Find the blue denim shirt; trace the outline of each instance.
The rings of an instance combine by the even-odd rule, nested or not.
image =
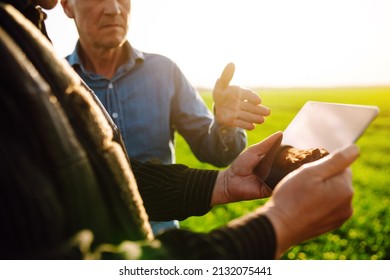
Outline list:
[[[127,62],[120,67],[111,79],[86,71],[78,54],[79,44],[77,44],[73,53],[67,57],[68,62],[95,93],[118,127],[122,135],[129,157],[142,161],[158,159],[166,164],[175,163],[174,136],[175,130],[184,137],[194,154],[200,161],[205,162],[221,167],[230,164],[246,146],[246,132],[241,129],[222,126],[218,124],[198,93],[188,81],[175,63],[168,58],[160,55],[141,52],[133,48],[126,42],[126,47],[129,53]]]

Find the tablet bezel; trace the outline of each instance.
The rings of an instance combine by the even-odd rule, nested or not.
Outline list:
[[[357,141],[362,135],[379,113],[379,107],[375,106],[351,104],[311,101],[307,101],[285,130],[282,144],[291,146],[302,149],[319,148],[325,148],[331,153]]]

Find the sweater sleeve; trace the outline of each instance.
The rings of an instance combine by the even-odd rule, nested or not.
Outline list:
[[[143,202],[150,219],[156,221],[160,221],[176,219],[181,220],[185,219],[191,216],[200,216],[205,214],[210,210],[211,198],[215,183],[218,171],[214,170],[206,170],[192,169],[180,164],[168,165],[160,164],[153,162],[141,163],[137,161],[131,160],[131,164]]]
[[[262,215],[258,215],[252,214],[236,221],[231,225],[217,229],[207,234],[180,230],[170,230],[157,237],[162,243],[172,258],[181,259],[275,259],[276,239],[273,227],[268,218]]]
[[[171,229],[159,235],[153,240],[146,242],[139,242],[125,241],[118,246],[107,246],[103,244],[98,250],[89,252],[90,257],[98,259],[160,259],[183,260],[223,260],[227,259],[240,260],[251,260],[258,259],[267,260],[275,258],[276,246],[276,238],[274,229],[267,217],[259,214],[252,214],[234,221],[231,224],[208,233],[198,233],[181,229]]]

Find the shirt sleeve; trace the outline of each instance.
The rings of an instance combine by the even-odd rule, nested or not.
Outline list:
[[[172,104],[172,124],[177,131],[182,135],[189,145],[193,153],[200,161],[209,163],[218,167],[224,167],[230,164],[242,151],[245,147],[247,138],[244,130],[236,128],[231,128],[219,125],[214,121],[214,117],[212,113],[207,107],[202,98],[184,76],[178,67],[175,65],[174,77],[175,85],[175,92]]]
[[[215,183],[218,171],[214,170],[206,170],[192,169],[180,164],[168,165],[159,164],[155,162],[151,162],[141,163],[137,161],[131,160],[132,169],[135,176],[140,193],[144,202],[145,207],[150,219],[154,221],[162,221],[175,219],[182,220],[192,216],[200,216],[205,214],[210,211],[211,198]]]
[[[246,133],[244,129],[231,127],[220,125],[214,118],[209,127],[209,135],[213,135],[214,137],[218,137],[218,141],[219,140],[224,152],[229,154],[229,151],[233,151],[232,150],[241,152],[244,148],[246,144]],[[227,166],[233,161],[226,159],[226,164],[223,163],[222,166]],[[239,146],[244,144],[244,147]]]

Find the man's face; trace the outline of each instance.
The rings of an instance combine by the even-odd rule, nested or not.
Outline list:
[[[128,20],[131,7],[130,0],[61,0],[65,13],[70,17],[74,19],[80,36],[80,40],[85,47],[91,46],[108,49],[117,47],[121,45],[125,42],[128,29]]]

